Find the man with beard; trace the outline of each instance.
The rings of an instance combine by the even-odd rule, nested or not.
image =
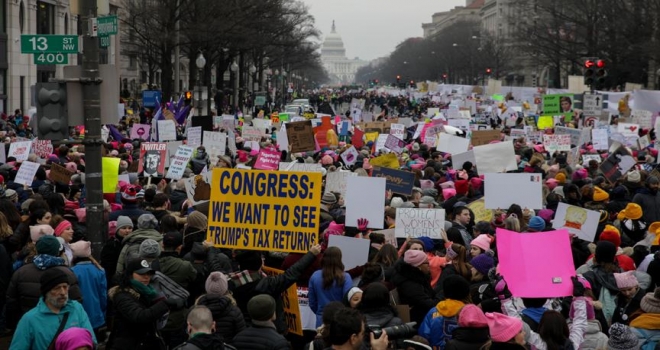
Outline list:
[[[87,315],[80,302],[69,300],[69,282],[68,275],[59,268],[49,268],[40,277],[40,288],[42,296],[37,305],[23,316],[19,322],[11,344],[9,348],[18,350],[29,349],[47,349],[54,344],[57,337],[62,331],[72,327],[86,328],[92,335],[96,344],[93,330]]]
[[[646,181],[645,187],[638,193],[634,196],[632,202],[640,205],[643,211],[643,220],[649,224],[660,220],[660,194],[657,192],[660,187],[660,180],[655,176],[649,176]]]

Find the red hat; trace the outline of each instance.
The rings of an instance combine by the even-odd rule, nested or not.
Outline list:
[[[617,248],[620,247],[621,243],[621,236],[617,229],[615,227],[610,225],[606,225],[603,231],[600,236],[599,241],[606,241],[610,242],[616,246]]]
[[[455,186],[457,194],[467,194],[469,189],[469,185],[468,180],[456,180],[455,182]]]

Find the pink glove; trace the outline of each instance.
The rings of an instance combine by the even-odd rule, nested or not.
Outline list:
[[[366,218],[361,218],[357,220],[357,227],[359,231],[363,231],[367,230],[367,229],[369,222]]]

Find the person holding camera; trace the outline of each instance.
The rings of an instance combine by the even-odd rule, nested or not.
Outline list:
[[[366,326],[364,322],[364,318],[356,309],[345,308],[337,311],[328,328],[325,338],[331,342],[331,346],[324,350],[361,350],[365,338]],[[387,350],[389,342],[387,334],[384,329],[378,338],[372,331],[369,336],[372,350]]]

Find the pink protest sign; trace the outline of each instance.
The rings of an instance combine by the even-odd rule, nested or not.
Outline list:
[[[255,169],[266,170],[276,170],[279,168],[279,164],[281,156],[281,152],[271,149],[264,148],[260,150],[259,154],[254,166]]]
[[[571,296],[573,288],[571,278],[575,275],[568,231],[564,230],[559,230],[547,232],[529,233],[519,233],[498,228],[496,233],[499,262],[498,268],[500,273],[504,278],[513,296],[519,297],[542,298]]]
[[[150,134],[151,125],[147,124],[134,124],[131,130],[131,139],[136,139],[149,140]]]

